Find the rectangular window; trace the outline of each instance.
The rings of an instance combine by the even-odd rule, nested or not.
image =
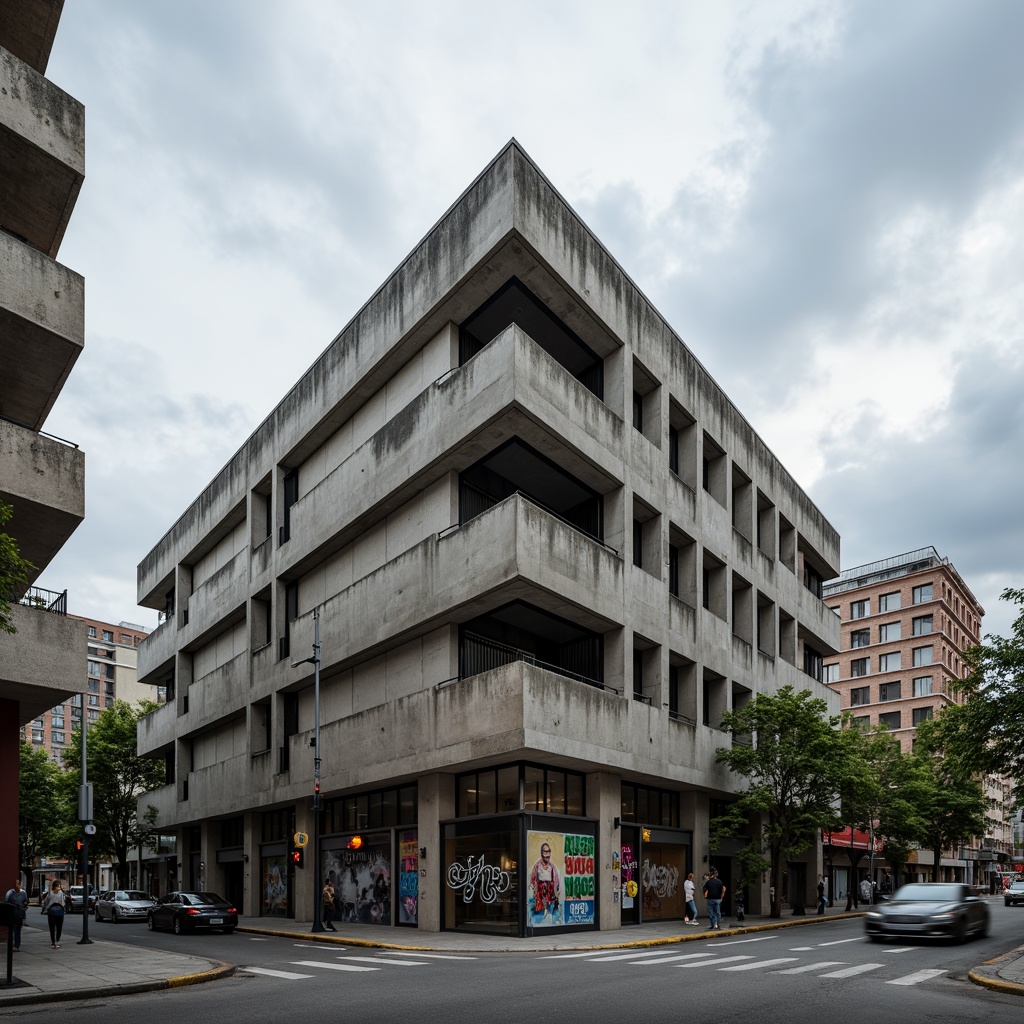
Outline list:
[[[922,677],[917,677],[913,679],[913,697],[919,697],[932,694],[932,676],[924,676]]]
[[[88,698],[88,705],[91,707],[99,707],[99,699],[98,695],[94,695],[90,694]],[[92,712],[90,712],[90,719],[91,721]]]
[[[933,717],[933,709],[930,705],[926,707],[912,709],[912,724],[916,726]]]
[[[850,645],[851,649],[866,647],[870,645],[870,629],[853,630],[850,635]]]
[[[867,732],[870,727],[870,716],[864,715],[866,716],[856,716],[852,718],[851,723],[852,727],[859,729],[862,731]]]
[[[933,648],[930,644],[929,646],[913,648],[913,667],[925,666],[932,664]]]
[[[100,676],[102,673],[102,669],[98,662],[91,661],[87,661],[87,670],[89,675]]]
[[[669,426],[669,468],[672,473],[678,475],[679,471],[679,429],[673,426]]]
[[[88,691],[91,693],[99,693],[99,681],[91,679],[88,682]]]
[[[884,726],[891,730],[896,730],[901,728],[901,712],[895,710],[895,712],[879,714],[879,724]]]
[[[885,672],[895,671],[901,669],[901,656],[899,651],[880,655],[879,662],[879,672]]]
[[[833,663],[824,666],[823,671],[823,682],[827,684],[835,683],[839,681],[839,663]]]
[[[851,611],[850,618],[855,619],[866,617],[870,614],[870,599],[866,599],[858,601],[852,602],[850,607]]]
[[[881,684],[879,688],[879,695],[882,702],[901,699],[901,685],[899,681]]]
[[[850,666],[850,671],[851,677],[859,677],[869,675],[869,658],[859,658],[851,661]]]
[[[113,637],[113,631],[103,630],[102,633],[102,641],[112,643],[114,638]]]
[[[919,604],[928,602],[933,600],[933,584],[927,583],[913,588],[913,604]]]
[[[899,622],[883,624],[879,628],[879,643],[894,642],[901,639],[901,625]]]
[[[643,397],[639,392],[633,391],[633,425],[635,429],[642,433],[643,431]]]
[[[925,616],[915,617],[912,621],[912,631],[914,636],[926,635],[933,632],[933,615],[927,615]]]
[[[857,706],[871,704],[870,693],[870,686],[856,687],[850,690],[851,706]]]
[[[879,613],[898,610],[901,606],[901,595],[899,591],[891,593],[880,595],[879,600]]]
[[[675,545],[669,545],[669,562],[668,585],[669,593],[678,598],[680,592],[679,581],[679,547]]]
[[[51,736],[51,742],[55,744],[65,744],[65,733],[62,731],[52,731]]]
[[[639,520],[633,519],[633,565],[642,568],[643,562],[643,523]]]
[[[88,638],[97,638],[97,630],[95,626],[88,626]]]

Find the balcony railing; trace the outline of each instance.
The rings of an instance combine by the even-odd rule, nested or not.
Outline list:
[[[55,592],[36,587],[30,587],[18,600],[19,604],[27,607],[34,608],[62,616],[67,614],[67,590],[60,592]]]

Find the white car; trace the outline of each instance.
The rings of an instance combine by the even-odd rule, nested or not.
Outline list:
[[[156,905],[156,900],[142,891],[134,890],[111,890],[101,894],[95,904],[95,918],[97,922],[108,920],[113,923],[134,920],[145,921],[151,908]]]

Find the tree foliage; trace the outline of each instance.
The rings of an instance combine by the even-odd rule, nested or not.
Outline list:
[[[66,849],[65,832],[74,819],[72,809],[67,805],[65,788],[62,784],[62,769],[41,749],[23,741],[19,753],[19,865],[27,869],[41,858],[64,855]]]
[[[969,648],[964,655],[969,675],[954,683],[965,699],[962,704],[948,706],[938,720],[942,747],[960,762],[976,771],[1001,774],[1014,780],[1019,802],[1024,802],[1024,589],[1006,589],[1000,599],[1014,602],[1019,610],[1009,637],[985,636],[988,642]]]
[[[14,633],[16,631],[11,619],[10,610],[11,600],[27,586],[29,575],[34,567],[30,562],[22,558],[17,544],[12,537],[0,529],[0,632]],[[0,528],[5,526],[14,513],[12,507],[0,501]]]
[[[119,700],[105,710],[89,728],[86,745],[87,777],[93,788],[93,819],[97,832],[90,842],[90,853],[111,859],[121,886],[128,882],[128,853],[143,844],[155,825],[156,811],[150,806],[140,819],[137,813],[139,796],[164,784],[164,768],[161,762],[139,756],[137,750],[137,721],[156,706],[145,700],[135,707]],[[81,727],[74,730],[66,757],[68,786],[76,793],[81,779]]]
[[[787,860],[815,846],[821,830],[840,826],[837,798],[852,769],[850,758],[853,747],[839,728],[839,717],[829,717],[827,703],[806,690],[798,692],[788,685],[774,694],[758,694],[746,706],[724,713],[722,727],[733,734],[733,746],[717,750],[716,759],[747,780],[748,788],[726,813],[711,822],[712,849],[727,837],[744,834],[754,821],[759,841],[747,843],[738,855],[744,880],[769,870],[774,893],[771,905],[771,917],[781,917],[783,871]]]

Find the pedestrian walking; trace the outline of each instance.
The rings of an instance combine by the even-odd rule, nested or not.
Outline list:
[[[67,905],[68,898],[62,889],[62,885],[60,879],[55,879],[51,884],[50,890],[43,901],[41,913],[45,915],[47,919],[51,941],[51,948],[60,949],[60,941]]]
[[[825,887],[823,878],[820,875],[817,885],[817,913],[819,916],[824,915],[826,906]]]
[[[14,952],[20,951],[22,927],[27,916],[28,893],[22,888],[20,876],[15,882],[13,887],[6,892],[5,901],[15,906],[14,919],[12,928]]]
[[[705,899],[710,925],[709,930],[721,930],[721,904],[727,890],[725,885],[718,876],[717,869],[712,868],[703,888],[703,895]]]
[[[684,881],[684,894],[686,905],[686,911],[685,922],[691,925],[698,925],[698,912],[695,900],[695,885],[692,872],[689,872]]]
[[[873,894],[871,881],[866,877],[861,880],[859,887],[861,902],[865,904],[871,904]]]
[[[322,918],[325,929],[332,931],[338,931],[333,925],[333,920],[335,909],[336,892],[329,876],[325,881],[321,896],[322,906]]]

